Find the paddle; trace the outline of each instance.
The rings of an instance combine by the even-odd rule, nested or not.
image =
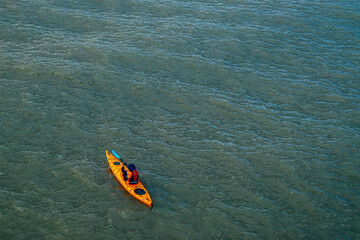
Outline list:
[[[112,150],[112,154],[125,165],[127,165],[120,157],[114,150]]]

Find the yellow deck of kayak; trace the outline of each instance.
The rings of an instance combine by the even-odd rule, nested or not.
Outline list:
[[[128,183],[124,181],[123,175],[121,169],[123,167],[123,163],[116,158],[110,152],[106,151],[106,154],[109,165],[113,173],[118,180],[125,189],[126,190],[134,197],[143,203],[152,208],[153,205],[150,196],[147,191],[143,185],[139,180],[137,184],[128,184]],[[128,170],[125,164],[124,169]]]

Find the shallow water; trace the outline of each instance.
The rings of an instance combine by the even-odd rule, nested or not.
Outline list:
[[[360,5],[358,1],[234,1],[230,0],[166,1],[139,0],[23,1],[0,0],[0,239],[291,239],[360,239],[360,186],[360,104],[360,67]],[[127,194],[108,170],[105,150],[115,150],[125,159],[136,164],[142,181],[153,199],[154,208],[150,210]]]

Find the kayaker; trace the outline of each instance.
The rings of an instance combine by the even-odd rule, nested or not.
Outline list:
[[[138,179],[139,177],[138,172],[134,164],[130,164],[127,166],[129,171],[126,171],[123,166],[121,170],[122,170],[123,176],[125,181],[131,184],[135,184],[138,183]]]

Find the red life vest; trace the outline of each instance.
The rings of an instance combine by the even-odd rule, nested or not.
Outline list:
[[[131,178],[129,179],[129,183],[137,183],[138,181],[138,171],[135,170],[131,172],[132,174]]]

